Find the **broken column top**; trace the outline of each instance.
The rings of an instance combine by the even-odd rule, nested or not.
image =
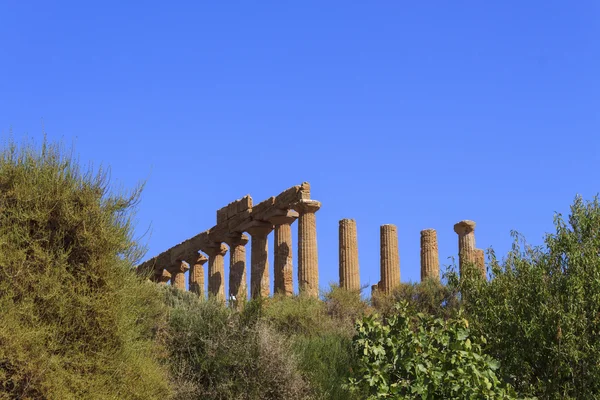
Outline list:
[[[462,220],[454,225],[454,231],[458,234],[467,234],[473,232],[475,229],[476,224],[474,221],[468,220]]]

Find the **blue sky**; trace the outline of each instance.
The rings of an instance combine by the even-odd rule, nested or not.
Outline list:
[[[288,1],[242,2],[28,2],[11,0],[0,3],[0,135],[41,138],[43,125],[50,139],[74,145],[82,163],[110,165],[114,182],[129,188],[141,180],[148,180],[139,210],[137,233],[150,229],[148,258],[214,225],[218,208],[249,193],[258,202],[304,180],[311,182],[313,197],[324,204],[317,215],[321,286],[338,279],[338,219],[357,219],[361,282],[373,284],[379,279],[379,225],[389,223],[398,225],[402,281],[419,280],[419,231],[426,228],[437,228],[441,263],[457,253],[457,238],[451,226],[463,218],[477,221],[476,245],[504,254],[511,246],[510,229],[517,229],[536,245],[552,228],[553,212],[566,212],[577,192],[589,199],[599,191],[600,138],[600,3],[593,1],[416,2]]]

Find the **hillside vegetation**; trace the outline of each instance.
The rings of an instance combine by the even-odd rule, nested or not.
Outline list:
[[[515,232],[513,249],[501,260],[490,250],[487,282],[469,265],[461,278],[451,266],[445,274],[444,284],[429,279],[419,284],[403,283],[389,296],[378,295],[366,302],[359,293],[332,287],[318,299],[276,297],[246,303],[241,312],[169,286],[159,286],[132,272],[143,251],[133,237],[132,219],[142,188],[124,194],[111,191],[104,171],[84,171],[58,146],[45,143],[39,146],[8,144],[0,156],[0,399],[451,399],[591,399],[600,397],[600,206],[597,197],[589,202],[576,197],[568,217],[555,216],[555,232],[546,236],[544,246],[532,248]]]

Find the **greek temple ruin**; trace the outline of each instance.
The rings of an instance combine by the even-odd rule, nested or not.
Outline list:
[[[269,260],[268,235],[274,232],[273,267],[274,292],[286,296],[293,296],[294,268],[292,238],[292,225],[297,221],[298,236],[297,251],[297,283],[300,294],[315,297],[319,297],[319,279],[317,241],[316,214],[322,203],[310,198],[310,184],[305,182],[288,189],[255,205],[252,198],[248,195],[227,205],[216,212],[216,225],[172,247],[138,266],[137,271],[160,284],[170,284],[179,289],[185,290],[185,274],[188,273],[188,290],[201,298],[211,296],[224,303],[227,298],[234,305],[243,299],[266,297],[270,296],[271,282]],[[341,219],[339,223],[339,284],[342,289],[361,291],[359,268],[357,226],[354,219]],[[400,285],[400,262],[397,226],[389,224],[380,225],[380,281],[371,287],[373,291],[389,294]],[[463,220],[453,226],[458,238],[459,267],[461,275],[465,264],[472,263],[486,276],[485,257],[483,250],[475,248],[475,221]],[[425,229],[420,232],[421,262],[421,280],[430,279],[440,280],[440,272],[437,233],[434,229]],[[225,296],[225,256],[229,251],[229,294]],[[246,246],[250,241],[250,289],[247,288],[247,261]],[[205,294],[205,275],[208,289]]]

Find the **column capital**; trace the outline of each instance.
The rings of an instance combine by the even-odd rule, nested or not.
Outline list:
[[[273,224],[276,225],[292,224],[299,216],[299,212],[292,210],[281,210],[283,214],[279,215],[275,215],[269,218],[268,221]]]
[[[258,221],[254,221],[255,223],[250,227],[246,229],[246,233],[247,232],[252,236],[264,236],[266,237],[274,228],[273,224],[266,222]]]
[[[171,273],[170,273],[165,269],[163,269],[162,272],[155,274],[155,278],[157,282],[162,283],[168,283],[171,278]]]
[[[467,234],[473,232],[474,232],[476,224],[474,221],[468,220],[462,220],[454,225],[454,231],[458,234]]]
[[[320,201],[309,199],[302,199],[292,205],[292,208],[296,211],[302,214],[309,213],[314,213],[320,209],[321,205]]]
[[[189,265],[186,261],[180,260],[173,264],[167,269],[171,274],[176,273],[184,273],[189,270]]]
[[[235,232],[231,232],[226,235],[225,240],[227,244],[231,247],[242,246],[246,246],[249,241],[249,237],[246,235],[242,233]]]
[[[223,256],[227,253],[228,249],[226,245],[222,243],[216,243],[216,246],[206,247],[208,248],[203,249],[203,251],[211,257],[218,256],[218,255]]]

